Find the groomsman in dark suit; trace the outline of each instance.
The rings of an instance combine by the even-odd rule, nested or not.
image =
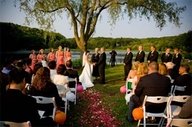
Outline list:
[[[158,61],[158,57],[159,53],[156,51],[156,47],[155,46],[151,46],[151,50],[148,55],[147,60],[148,63],[150,63],[154,61],[157,62]]]
[[[98,64],[97,62],[98,65],[100,78],[100,82],[101,84],[105,84],[105,72],[106,60],[106,56],[105,49],[103,46],[100,50],[100,54]]]
[[[161,57],[161,61],[164,63],[171,62],[172,60],[172,54],[170,52],[170,48],[166,48],[165,54],[164,52]]]
[[[135,61],[139,61],[140,63],[144,62],[145,56],[145,52],[143,50],[143,46],[140,45],[138,48],[138,52],[136,56]]]
[[[131,70],[132,64],[133,55],[131,51],[131,48],[127,48],[127,53],[125,55],[123,63],[124,61],[124,79],[125,81],[128,75],[130,70]]]
[[[174,53],[172,61],[175,65],[173,68],[173,74],[174,72],[173,77],[174,79],[179,76],[179,69],[181,62],[182,58],[182,54],[181,56],[180,52],[178,48],[175,48],[174,51]]]

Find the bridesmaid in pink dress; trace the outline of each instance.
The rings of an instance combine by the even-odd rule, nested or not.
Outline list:
[[[59,46],[57,51],[56,52],[56,56],[57,68],[60,64],[64,64],[64,52],[62,50],[62,46]]]
[[[37,55],[35,54],[35,50],[32,50],[30,55],[29,56],[29,57],[32,61],[31,66],[30,66],[33,71],[35,65],[37,62]]]
[[[66,61],[71,60],[72,57],[71,52],[69,48],[67,48],[66,51]]]
[[[53,61],[57,60],[56,59],[55,53],[53,48],[51,48],[50,51],[47,56],[47,60],[48,62]]]
[[[43,62],[41,61],[45,60],[46,56],[44,53],[44,49],[40,49],[38,54],[37,57],[37,62]]]

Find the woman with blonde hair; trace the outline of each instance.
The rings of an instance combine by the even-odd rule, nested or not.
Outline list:
[[[172,83],[173,83],[173,79],[171,77],[168,72],[167,66],[163,63],[160,63],[159,66],[159,70],[158,71],[160,74],[165,76],[169,78],[171,82]]]
[[[133,63],[132,68],[129,73],[127,77],[127,79],[131,79],[135,77],[137,73],[138,65],[141,63],[138,61],[134,62]]]

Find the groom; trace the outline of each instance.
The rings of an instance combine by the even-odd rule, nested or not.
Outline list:
[[[103,46],[100,50],[100,54],[98,64],[97,62],[98,66],[100,79],[100,83],[103,84],[105,84],[105,73],[106,59],[105,49]]]

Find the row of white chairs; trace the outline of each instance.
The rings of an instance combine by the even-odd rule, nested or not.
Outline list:
[[[137,126],[144,125],[142,126],[146,127],[146,125],[158,125],[158,127],[166,126],[164,125],[164,121],[166,118],[167,122],[166,127],[172,126],[175,125],[175,121],[177,124],[178,119],[180,122],[180,126],[178,127],[187,127],[192,126],[192,125],[186,124],[186,121],[189,120],[188,122],[192,121],[192,117],[191,119],[183,119],[175,118],[180,112],[182,107],[174,105],[171,103],[174,102],[184,103],[188,100],[190,96],[186,95],[176,96],[172,95],[167,97],[163,96],[145,96],[144,100],[143,105],[142,104],[144,118],[143,119],[143,123],[141,123],[141,120],[139,120]],[[165,103],[166,103],[166,107],[164,111],[159,113],[154,113],[146,111],[146,103],[160,104]],[[161,118],[159,122],[160,123],[147,123],[147,121],[146,119],[150,117],[153,118],[159,117]]]

